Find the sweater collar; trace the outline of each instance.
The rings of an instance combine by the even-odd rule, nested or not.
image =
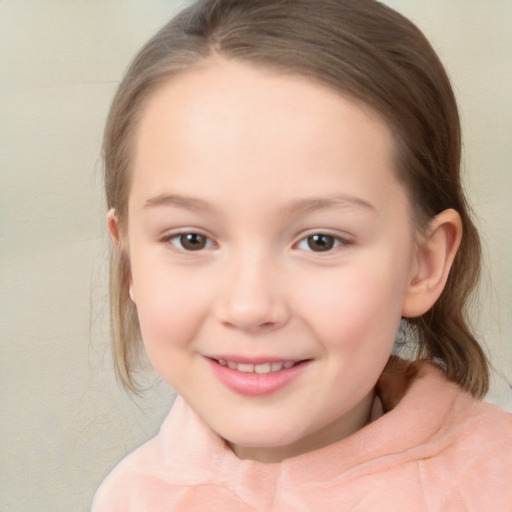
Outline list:
[[[348,472],[375,471],[380,464],[389,465],[392,457],[398,462],[423,456],[435,456],[450,440],[442,437],[442,427],[457,401],[471,400],[457,385],[447,381],[439,367],[431,363],[423,361],[407,364],[403,361],[394,359],[387,366],[376,386],[378,401],[374,410],[381,411],[372,422],[354,434],[331,445],[278,463],[263,463],[250,460],[241,460],[230,450],[225,441],[208,427],[182,397],[178,397],[161,430],[160,439],[164,457],[167,462],[165,479],[179,485],[197,485],[214,481],[229,488],[246,502],[257,503],[262,500],[261,489],[267,489],[266,495],[271,495],[273,488],[301,489],[305,492],[316,485],[327,485]],[[431,443],[434,437],[441,438]],[[179,464],[171,463],[178,460]]]

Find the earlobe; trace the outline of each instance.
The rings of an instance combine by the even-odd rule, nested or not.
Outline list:
[[[402,317],[417,317],[428,311],[434,304],[441,294],[447,281],[450,270],[461,242],[462,234],[462,226],[460,215],[454,209],[447,209],[436,216],[431,222],[427,232],[418,246],[416,255],[417,263],[415,269],[415,274],[412,278],[406,293],[402,308]]]

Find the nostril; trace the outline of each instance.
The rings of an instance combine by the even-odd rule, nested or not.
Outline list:
[[[230,328],[240,329],[249,333],[260,333],[270,331],[274,329],[278,326],[278,322],[251,322],[243,320],[237,319],[236,320],[223,322],[223,326]]]

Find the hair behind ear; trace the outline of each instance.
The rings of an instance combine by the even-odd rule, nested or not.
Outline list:
[[[441,359],[444,363],[446,376],[477,398],[481,398],[489,389],[489,360],[469,328],[470,323],[467,308],[470,295],[478,282],[481,252],[478,234],[474,226],[465,213],[461,215],[453,210],[446,210],[433,219],[428,234],[435,235],[428,238],[426,248],[436,248],[440,252],[444,237],[445,253],[445,270],[435,278],[436,272],[432,272],[430,282],[419,283],[424,289],[424,295],[416,300],[416,311],[413,307],[414,299],[403,312],[407,326],[417,344],[416,358]],[[454,234],[453,214],[449,212],[454,212],[459,219],[458,235]],[[442,260],[441,255],[432,258],[425,254],[431,265],[435,265],[434,259]],[[412,291],[421,295],[421,290],[416,289]],[[423,300],[422,308],[417,306]]]

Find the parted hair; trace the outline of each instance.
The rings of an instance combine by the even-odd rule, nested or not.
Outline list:
[[[121,236],[126,233],[128,198],[131,184],[133,140],[144,105],[156,89],[176,75],[199,65],[214,55],[277,71],[302,76],[371,107],[387,124],[393,136],[396,175],[407,189],[417,231],[425,230],[434,216],[448,208],[456,209],[462,218],[463,238],[443,292],[433,307],[420,317],[404,319],[407,335],[415,347],[415,357],[442,360],[447,377],[475,396],[480,397],[487,391],[489,378],[488,359],[472,333],[467,316],[468,302],[479,278],[481,254],[480,243],[461,184],[461,135],[458,111],[452,87],[441,62],[422,32],[405,17],[376,0],[203,0],[198,0],[187,7],[160,30],[139,52],[129,67],[113,99],[106,126],[103,145],[107,207],[115,210]],[[130,263],[128,254],[120,243],[111,250],[110,297],[113,352],[117,375],[127,388],[137,391],[134,369],[140,357],[141,338],[136,309],[129,296]]]

